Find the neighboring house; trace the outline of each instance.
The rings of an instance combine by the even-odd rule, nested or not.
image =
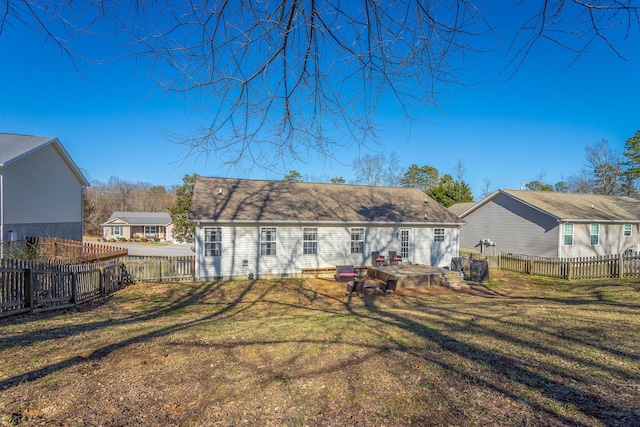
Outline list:
[[[57,138],[0,133],[0,237],[3,248],[7,242],[17,242],[34,237],[56,237],[81,241],[83,233],[83,190],[89,183]]]
[[[388,256],[388,250],[397,251],[405,262],[438,266],[449,266],[452,257],[457,256],[460,219],[418,189],[410,188],[356,186],[354,185],[216,178],[197,176],[188,220],[195,222],[196,277],[202,280],[245,277],[282,277],[298,275],[306,268],[329,268],[338,265],[369,266],[372,250]]]
[[[498,252],[550,257],[584,257],[623,253],[629,250],[637,251],[640,219],[640,201],[626,197],[517,190],[499,190],[458,215],[466,224],[461,228],[460,247],[466,249],[479,249],[483,240],[492,242]]]
[[[460,202],[452,205],[447,208],[448,210],[458,216],[459,216],[464,212],[476,205],[476,202]]]
[[[109,219],[105,223],[101,224],[102,230],[102,237],[107,240],[113,239],[118,240],[122,239],[131,240],[149,239],[164,242],[173,242],[172,231],[173,227],[170,214],[165,212],[113,212]]]

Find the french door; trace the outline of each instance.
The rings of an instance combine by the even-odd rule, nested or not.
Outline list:
[[[412,229],[408,228],[400,228],[400,254],[404,262],[411,262]]]

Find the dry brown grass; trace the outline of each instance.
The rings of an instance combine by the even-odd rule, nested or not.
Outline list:
[[[627,426],[640,425],[640,285],[629,282],[557,282],[493,272],[492,283],[468,293],[417,298],[376,298],[365,302],[355,297],[347,304],[317,295],[304,281],[277,281],[136,285],[119,291],[109,299],[71,311],[0,319],[0,425],[131,425],[164,426],[255,425],[270,426],[336,425],[388,426],[411,425],[566,425]]]

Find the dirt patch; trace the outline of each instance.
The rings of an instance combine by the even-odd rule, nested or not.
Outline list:
[[[361,301],[365,302],[370,301],[388,301],[409,298],[421,298],[460,294],[466,291],[457,291],[441,285],[426,285],[423,287],[413,289],[409,289],[398,287],[396,292],[392,291],[384,292],[380,291],[379,287],[382,281],[377,279],[366,279],[365,283],[368,287],[363,294],[359,295],[354,293],[350,295],[347,291],[347,283],[343,282],[337,282],[331,278],[309,278],[307,281],[317,293],[329,302],[335,303],[356,302]]]

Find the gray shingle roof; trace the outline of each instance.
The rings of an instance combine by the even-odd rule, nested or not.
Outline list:
[[[640,201],[633,198],[603,195],[562,193],[519,190],[501,190],[499,191],[550,214],[562,220],[607,221],[640,221]]]
[[[140,226],[149,225],[147,226],[160,225],[165,226],[171,223],[171,218],[169,213],[165,212],[113,212],[107,221],[100,225],[105,226],[112,225],[114,221],[119,220],[129,225],[135,225]]]
[[[462,213],[476,205],[476,202],[458,202],[460,203],[456,203],[453,205],[448,207],[447,209],[456,215],[461,215]]]
[[[204,220],[251,222],[319,222],[334,223],[339,222],[362,223],[417,223],[460,224],[461,220],[417,188],[375,187],[340,184],[330,184],[207,177],[197,176],[195,184],[189,219],[193,221]]]
[[[0,133],[0,167],[5,167],[37,150],[38,150],[50,144],[54,145],[59,153],[73,172],[84,186],[89,186],[88,182],[78,167],[66,151],[60,142],[57,138],[14,134]]]

